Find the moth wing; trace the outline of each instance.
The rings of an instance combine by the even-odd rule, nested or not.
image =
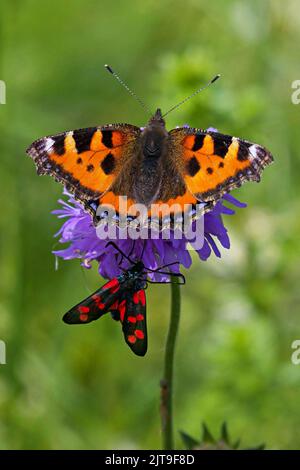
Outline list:
[[[144,288],[136,291],[128,290],[124,292],[122,297],[114,307],[112,314],[114,319],[120,320],[122,324],[122,328],[125,341],[134,353],[139,356],[144,356],[147,351],[147,336],[146,313],[146,297]]]
[[[69,310],[63,317],[63,321],[68,324],[78,324],[89,323],[99,318],[109,311],[114,303],[116,302],[121,293],[120,283],[118,278],[114,278],[109,281],[91,295]]]

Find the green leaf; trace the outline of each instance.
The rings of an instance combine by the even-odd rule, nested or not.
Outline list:
[[[202,423],[202,441],[204,442],[215,443],[215,440],[207,427],[205,423]]]
[[[227,425],[228,424],[224,421],[221,427],[221,438],[224,442],[230,446],[230,440]]]
[[[196,440],[184,432],[183,431],[179,431],[180,434],[183,442],[187,450],[191,450],[199,446],[200,442]]]
[[[239,439],[237,439],[232,446],[233,449],[236,450],[239,448],[241,440]]]

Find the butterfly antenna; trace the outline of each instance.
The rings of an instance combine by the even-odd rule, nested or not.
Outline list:
[[[220,78],[220,74],[218,74],[212,79],[204,86],[200,88],[180,102],[176,105],[174,106],[167,112],[163,115],[163,118],[168,114],[179,107],[186,102],[208,87]]]
[[[116,79],[127,91],[141,106],[144,110],[145,110],[152,116],[153,113],[151,111],[145,103],[130,89],[127,85],[117,74],[109,65],[105,64],[104,66],[108,72],[110,72]]]

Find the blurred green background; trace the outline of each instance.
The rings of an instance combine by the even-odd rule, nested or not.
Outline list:
[[[222,260],[211,257],[206,263],[194,258],[193,267],[186,273],[187,285],[182,289],[183,309],[176,359],[175,427],[197,436],[203,419],[215,434],[223,420],[227,421],[233,436],[242,438],[244,446],[266,442],[268,448],[300,449],[300,367],[291,363],[291,342],[300,338],[299,291],[300,173],[299,142],[300,107],[291,103],[292,82],[299,78],[300,13],[298,0],[254,0],[213,0],[104,2],[93,0],[53,1],[23,0],[2,0],[0,4],[0,79],[7,83],[7,105],[0,105],[1,196],[0,337],[7,344],[7,365],[0,365],[0,448],[5,449],[85,449],[160,448],[159,385],[169,313],[168,287],[153,286],[148,291],[149,352],[145,358],[135,357],[124,343],[121,331],[109,317],[84,328],[71,328],[62,323],[61,315],[102,283],[95,270],[83,273],[78,262],[60,262],[58,272],[51,251],[56,243],[53,237],[61,223],[49,212],[56,208],[62,187],[48,177],[37,177],[33,163],[25,154],[25,148],[36,138],[66,130],[112,122],[127,122],[144,126],[147,116],[102,67],[105,62],[111,64],[138,94],[154,109],[157,105],[166,110],[217,73],[223,74],[220,81],[168,117],[168,128],[184,124],[205,128],[209,126],[266,145],[275,156],[276,164],[267,169],[260,184],[247,184],[233,194],[250,205],[247,209],[240,209],[234,217],[225,217],[232,243],[230,251],[222,250]]]

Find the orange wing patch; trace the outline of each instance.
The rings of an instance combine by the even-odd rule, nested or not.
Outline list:
[[[211,135],[207,134],[208,135],[203,136],[203,139],[201,139],[201,153],[204,155],[212,155],[214,152],[214,141]],[[197,136],[193,135],[188,135],[184,140],[184,147],[190,150],[192,150],[199,145],[198,142]]]
[[[175,198],[170,199],[165,202],[161,201],[157,201],[151,208],[148,213],[148,217],[162,218],[170,216],[173,217],[179,216],[183,216],[187,205],[191,206],[197,204],[198,202],[194,195],[187,191],[183,196],[179,196]]]
[[[128,221],[131,221],[140,215],[136,205],[135,201],[131,199],[124,196],[115,194],[111,189],[102,196],[96,201],[94,201],[94,205],[87,204],[86,208],[92,213],[95,225],[96,225],[100,222],[105,223],[109,221],[110,223],[114,223],[121,226],[125,225],[126,227]]]
[[[66,185],[66,187],[78,197],[83,200],[90,199],[94,199],[98,197],[109,188],[120,170],[120,161],[124,154],[124,149],[134,138],[133,126],[124,126],[123,130],[107,128],[92,128],[82,129],[40,139],[32,144],[26,152],[34,159],[37,166],[37,170],[39,174],[51,174],[59,181]]]
[[[71,178],[79,183],[81,187],[99,194],[105,191],[113,182],[118,159],[120,158],[121,152],[121,148],[110,149],[88,150],[78,154],[76,147],[72,149],[67,149],[61,156],[53,151],[48,153],[48,157],[49,161],[54,163],[56,167],[66,175],[63,175],[69,179]],[[65,140],[70,140],[68,135]],[[94,147],[101,147],[94,144]]]
[[[124,216],[129,215],[136,216],[136,212],[133,209],[135,202],[131,199],[120,195],[116,195],[113,191],[108,191],[104,196],[99,199],[98,203],[101,207],[101,211],[104,211],[112,207],[117,214]]]
[[[264,167],[272,161],[272,157],[268,151],[262,147],[236,138],[216,133],[209,134],[204,132],[201,132],[185,136],[182,141],[184,149],[183,155],[184,163],[184,179],[189,191],[195,195],[198,200],[209,201],[213,201],[218,199],[225,193],[239,186],[246,180],[250,180],[259,181],[261,172]]]
[[[148,210],[144,211],[137,202],[132,199],[117,195],[112,191],[108,191],[96,201],[94,207],[90,207],[96,223],[102,222],[106,223],[108,219],[109,221],[121,226],[130,226],[131,223],[138,222],[143,227],[148,227],[159,228],[181,224],[186,214],[192,218],[196,212],[195,206],[200,202],[188,191],[182,196],[170,200],[166,202],[158,201],[152,204]]]

